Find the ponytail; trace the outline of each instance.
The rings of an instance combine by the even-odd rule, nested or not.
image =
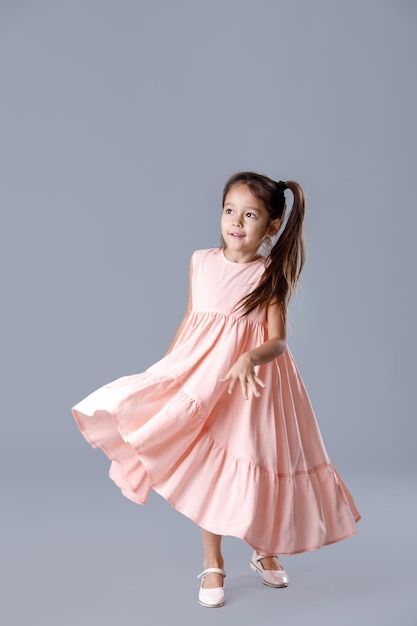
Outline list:
[[[266,258],[266,267],[258,285],[255,289],[238,303],[236,308],[243,311],[244,316],[256,308],[264,306],[271,302],[276,302],[281,310],[282,318],[285,324],[288,304],[291,296],[296,290],[305,260],[305,247],[303,233],[303,224],[305,213],[305,196],[303,190],[299,184],[293,181],[288,181],[284,183],[275,183],[277,192],[284,196],[284,190],[289,189],[293,195],[293,203],[290,213],[286,219],[286,207],[285,196],[282,205],[282,212],[279,216],[284,224],[284,228]],[[273,220],[276,217],[266,202],[265,205]]]

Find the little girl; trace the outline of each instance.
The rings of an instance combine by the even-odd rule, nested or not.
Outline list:
[[[76,405],[72,411],[83,434],[93,447],[100,447],[112,461],[110,475],[127,498],[144,505],[152,489],[202,528],[204,564],[198,602],[211,608],[224,605],[224,564],[221,552],[222,535],[231,535],[243,539],[254,550],[249,566],[261,575],[264,584],[274,587],[287,587],[288,576],[275,555],[301,553],[344,539],[355,533],[355,523],[361,518],[351,496],[327,455],[309,399],[286,342],[286,318],[288,301],[296,287],[304,262],[303,222],[306,204],[302,188],[295,181],[278,182],[257,173],[243,172],[231,177],[224,188],[220,248],[195,251],[191,258],[189,299],[186,314],[165,357],[141,374],[123,377],[97,390]],[[286,189],[293,193],[292,211],[286,216]]]

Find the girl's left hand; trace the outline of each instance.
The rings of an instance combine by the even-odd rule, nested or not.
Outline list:
[[[260,388],[265,388],[265,383],[256,375],[253,363],[248,353],[243,353],[229,370],[225,376],[218,382],[225,382],[230,381],[228,389],[228,393],[231,394],[237,382],[239,381],[244,398],[248,400],[248,386],[251,388],[255,397],[260,397]]]

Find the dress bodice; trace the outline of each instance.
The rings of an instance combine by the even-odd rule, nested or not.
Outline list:
[[[254,289],[258,283],[264,271],[264,257],[248,263],[234,263],[226,258],[222,249],[210,249],[193,252],[192,307],[194,311],[219,313],[244,320],[252,320],[265,325],[265,309],[252,311],[243,318],[241,312],[234,310],[237,303]]]

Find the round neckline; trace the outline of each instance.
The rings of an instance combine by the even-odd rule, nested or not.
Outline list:
[[[261,255],[251,261],[241,263],[239,262],[232,261],[226,257],[224,248],[221,248],[220,250],[222,258],[228,263],[238,267],[241,266],[247,266],[258,262],[263,260],[265,258]]]

